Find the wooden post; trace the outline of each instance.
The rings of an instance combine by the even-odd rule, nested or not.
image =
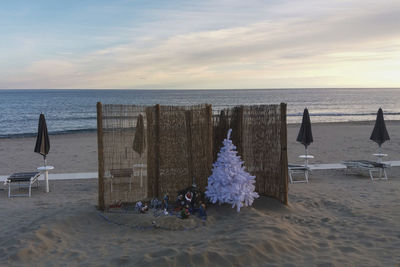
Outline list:
[[[212,105],[210,104],[209,103],[206,107],[207,113],[207,117],[209,130],[208,135],[209,133],[208,139],[209,137],[209,151],[211,158],[210,157],[211,164],[212,166],[213,160],[213,150],[214,144],[213,140],[214,135],[213,130],[213,122]],[[211,167],[210,169],[210,174],[211,172]]]
[[[103,210],[105,209],[104,196],[104,167],[103,146],[103,127],[102,108],[102,104],[101,102],[97,102],[97,125],[98,157],[98,203],[99,209]]]
[[[146,139],[147,145],[146,144],[147,156],[147,190],[146,195],[151,198],[154,198],[154,167],[155,161],[154,154],[154,147],[155,141],[153,137],[154,125],[154,121],[155,107],[151,106],[145,108],[146,112],[147,130],[147,135]]]
[[[244,142],[243,138],[244,124],[244,107],[242,104],[239,108],[239,114],[238,133],[239,139],[238,137],[239,142],[237,145],[239,155],[241,156],[242,160],[246,161],[244,153],[244,148],[243,146]]]
[[[280,128],[281,136],[280,134],[281,142],[281,179],[283,179],[283,185],[281,190],[283,190],[280,194],[281,201],[286,205],[288,205],[288,166],[287,145],[287,132],[286,111],[286,103],[281,103],[280,105],[281,113],[280,111],[281,119],[281,130]]]
[[[188,172],[189,178],[188,180],[192,182],[188,185],[188,186],[192,185],[194,181],[193,182],[194,177],[193,168],[193,161],[192,142],[192,130],[191,132],[192,123],[191,116],[193,111],[191,110],[187,110],[185,111],[185,115],[187,134],[187,146]]]
[[[161,109],[159,104],[158,103],[155,107],[155,137],[156,141],[155,148],[155,178],[154,193],[154,197],[160,197],[159,195],[159,191],[160,183],[159,185],[160,179],[160,125]]]
[[[213,105],[209,104],[206,106],[208,125],[209,129],[208,130],[209,146],[208,156],[208,162],[209,166],[207,166],[209,170],[208,175],[206,178],[205,176],[205,181],[203,184],[206,186],[208,183],[208,177],[212,172],[212,166],[214,158],[214,144],[213,121],[212,106]]]

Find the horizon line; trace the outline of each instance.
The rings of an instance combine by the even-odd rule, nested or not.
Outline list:
[[[160,89],[154,88],[0,88],[0,90],[136,90],[147,91],[145,90],[151,91],[174,90],[204,90],[287,90],[310,89],[400,89],[400,87],[285,87],[281,88],[158,88]]]

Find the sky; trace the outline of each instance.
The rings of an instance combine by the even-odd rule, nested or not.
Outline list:
[[[180,0],[82,0],[78,1],[30,0],[0,1],[0,89],[166,89],[232,89],[263,88],[400,87],[400,1],[341,0],[330,1],[322,0],[204,0],[200,1]]]

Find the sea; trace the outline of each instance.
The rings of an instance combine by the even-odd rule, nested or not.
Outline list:
[[[45,114],[48,130],[50,134],[92,131],[96,131],[96,103],[100,101],[104,104],[169,105],[190,105],[208,103],[216,110],[237,105],[254,105],[287,103],[287,123],[297,123],[301,122],[303,110],[308,107],[312,123],[326,122],[375,121],[377,112],[380,107],[384,110],[385,120],[400,120],[400,88],[396,89],[379,88],[371,89],[321,89],[264,89],[242,90],[86,90],[0,90],[0,137],[34,136],[37,132],[39,113]]]

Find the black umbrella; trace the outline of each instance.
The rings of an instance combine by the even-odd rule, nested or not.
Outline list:
[[[137,119],[137,124],[136,126],[134,139],[132,149],[137,152],[140,156],[141,157],[145,150],[146,144],[145,138],[145,134],[144,119],[142,114],[139,114],[138,118]]]
[[[145,135],[144,119],[142,114],[139,114],[138,118],[137,119],[137,124],[136,126],[134,139],[132,148],[135,151],[139,154],[141,160],[142,156],[142,155],[145,151],[146,144]],[[143,184],[143,179],[142,174],[143,164],[141,164],[140,167],[140,185],[142,188]]]
[[[221,110],[219,118],[219,122],[220,132],[223,132],[225,134],[229,129],[229,122],[228,117],[225,111],[223,110]],[[223,141],[222,139],[221,142]]]
[[[306,154],[307,157],[307,148],[313,141],[313,139],[311,127],[311,123],[308,110],[309,109],[305,108],[303,114],[303,116],[301,126],[296,140],[305,146]]]
[[[214,150],[215,154],[214,157],[217,158],[218,151],[219,151],[223,144],[223,140],[226,138],[226,134],[230,127],[229,126],[229,120],[228,116],[227,111],[221,110],[221,111],[218,118],[219,118],[218,124],[215,130],[215,137],[214,146],[217,148]]]
[[[48,132],[44,114],[40,114],[38,127],[38,131],[36,143],[35,147],[34,152],[41,154],[44,158],[44,162],[46,167],[46,156],[49,152],[50,148],[50,144]]]
[[[383,112],[381,108],[379,108],[374,128],[372,133],[369,139],[375,142],[379,145],[379,150],[381,150],[381,146],[385,141],[390,140],[390,138],[386,128],[384,119]]]

